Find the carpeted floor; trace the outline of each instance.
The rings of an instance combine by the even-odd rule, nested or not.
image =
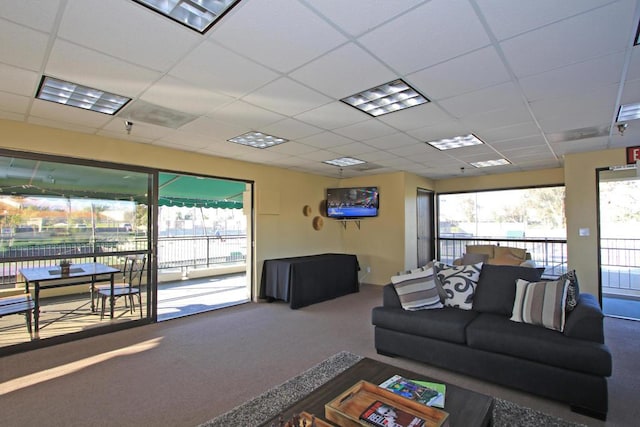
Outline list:
[[[314,390],[351,366],[363,358],[350,352],[343,351],[334,355],[299,375],[277,386],[222,415],[203,424],[199,427],[256,426],[276,416],[293,403],[308,395]],[[508,427],[512,426],[525,427],[575,427],[584,425],[566,421],[508,401],[496,398],[493,413],[493,427]]]

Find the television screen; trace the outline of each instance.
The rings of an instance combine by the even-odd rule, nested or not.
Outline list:
[[[348,188],[329,188],[326,192],[327,216],[331,218],[345,219],[354,218],[374,217],[378,215],[379,203],[379,195],[377,187],[352,187]]]

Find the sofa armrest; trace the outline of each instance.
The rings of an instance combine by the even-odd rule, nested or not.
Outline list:
[[[383,306],[387,308],[402,308],[399,297],[398,297],[397,293],[393,284],[386,284],[383,289]]]
[[[574,338],[592,341],[600,343],[604,343],[604,335],[603,314],[597,299],[592,294],[581,293],[577,304],[573,311],[568,313],[565,324],[564,335]]]

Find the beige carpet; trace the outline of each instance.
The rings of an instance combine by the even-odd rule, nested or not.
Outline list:
[[[373,329],[370,322],[371,308],[381,302],[381,288],[364,285],[359,293],[296,310],[283,303],[250,304],[119,332],[20,354],[0,358],[0,412],[3,426],[102,426],[193,426],[201,424],[282,383],[337,353],[344,351],[373,358],[544,412],[568,420],[595,426],[631,426],[640,418],[638,370],[640,323],[617,319],[606,319],[607,341],[614,355],[614,375],[610,381],[610,406],[609,421],[605,423],[573,413],[564,405],[403,359],[378,356],[373,346]]]

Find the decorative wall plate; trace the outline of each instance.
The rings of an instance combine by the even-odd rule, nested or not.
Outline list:
[[[312,210],[312,209],[309,205],[305,205],[303,208],[303,212],[304,216],[309,216],[311,214]]]
[[[312,223],[315,230],[320,230],[323,228],[324,222],[323,218],[319,216],[314,217],[314,218]]]

